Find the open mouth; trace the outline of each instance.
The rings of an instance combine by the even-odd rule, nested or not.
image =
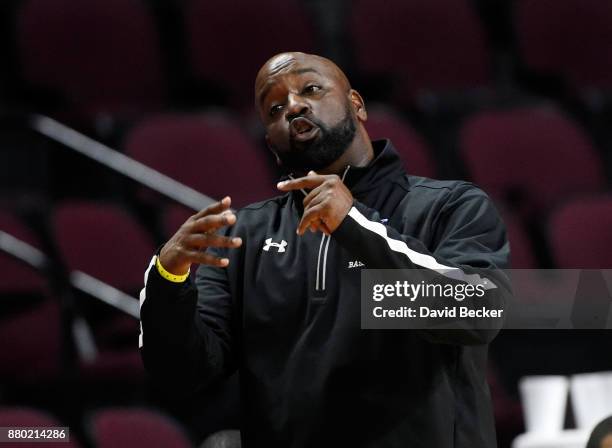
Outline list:
[[[319,129],[316,125],[306,118],[304,117],[298,117],[293,119],[290,123],[290,135],[292,140],[299,141],[306,141],[312,139],[318,133]]]

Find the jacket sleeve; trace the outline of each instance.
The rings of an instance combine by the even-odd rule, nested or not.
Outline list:
[[[190,277],[183,283],[174,283],[163,278],[155,268],[155,256],[145,274],[145,286],[140,295],[140,317],[141,331],[139,339],[139,348],[146,369],[154,378],[169,388],[181,392],[189,392],[205,387],[220,377],[230,375],[235,369],[232,354],[231,321],[232,315],[231,296],[226,269],[200,265],[197,275],[198,288]]]
[[[368,269],[412,269],[412,280],[418,280],[421,272],[426,280],[430,280],[434,277],[450,283],[459,282],[484,285],[486,291],[487,308],[503,308],[511,294],[510,284],[507,276],[501,269],[508,267],[509,249],[505,227],[492,203],[483,191],[470,184],[465,183],[453,188],[440,208],[432,230],[433,239],[428,244],[429,248],[420,240],[410,235],[402,233],[392,226],[383,224],[379,213],[356,200],[347,216],[332,235],[340,245],[364,262]],[[458,344],[481,344],[491,342],[499,329],[463,327],[459,320],[457,329],[441,330],[422,330],[422,334],[431,342]],[[465,300],[461,306],[473,306],[474,301]],[[407,202],[404,206],[409,207],[414,204]],[[411,211],[402,210],[404,216]]]

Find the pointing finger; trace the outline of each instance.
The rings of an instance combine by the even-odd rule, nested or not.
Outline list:
[[[277,188],[282,191],[286,191],[297,190],[304,188],[308,188],[310,189],[315,188],[322,184],[327,178],[326,176],[322,175],[313,174],[308,176],[286,181],[280,182],[277,184]]]

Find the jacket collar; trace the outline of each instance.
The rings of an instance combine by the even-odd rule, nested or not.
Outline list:
[[[387,182],[405,173],[400,157],[389,139],[372,141],[374,152],[374,158],[366,167],[350,167],[345,177],[344,183],[351,191],[354,196],[359,195],[380,186],[383,182]]]
[[[374,153],[374,157],[368,165],[363,167],[357,167],[349,166],[344,177],[344,182],[354,196],[358,196],[380,186],[382,183],[387,182],[405,173],[402,162],[397,152],[392,143],[389,139],[372,141]],[[294,191],[296,201],[300,204],[305,194],[300,191]]]

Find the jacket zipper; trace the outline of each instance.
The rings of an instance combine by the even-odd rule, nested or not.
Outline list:
[[[323,233],[319,247],[316,270],[315,291],[326,291],[326,285],[327,257],[331,236]],[[347,173],[351,166],[347,165],[340,180],[344,181]],[[301,190],[305,197],[307,194],[306,190],[301,189]],[[288,176],[293,179],[292,175]]]

